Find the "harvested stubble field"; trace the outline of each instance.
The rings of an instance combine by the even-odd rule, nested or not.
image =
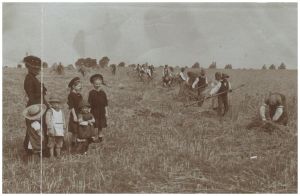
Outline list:
[[[111,88],[104,87],[109,99],[109,110],[108,127],[105,131],[105,141],[101,144],[92,144],[89,151],[88,155],[69,155],[67,151],[61,161],[51,162],[45,158],[42,162],[42,168],[39,161],[32,161],[26,164],[22,160],[23,153],[22,144],[25,133],[25,124],[21,112],[25,108],[26,100],[23,83],[26,73],[26,69],[17,69],[9,68],[3,70],[3,193],[34,193],[38,192],[51,193],[230,193],[297,193],[297,71],[249,70],[225,70],[229,75],[233,87],[246,83],[245,87],[230,94],[231,110],[225,118],[217,118],[215,113],[209,110],[210,101],[205,102],[202,108],[196,107],[182,107],[183,103],[176,100],[179,87],[168,89],[162,87],[160,83],[161,70],[156,70],[157,77],[150,83],[139,82],[137,78],[128,76],[129,67],[118,70],[116,76],[112,76],[109,69],[96,71],[103,74]],[[257,129],[247,130],[246,126],[258,114],[258,110],[263,98],[270,90],[284,93],[287,99],[289,123],[287,128],[271,132],[267,132]],[[56,75],[48,70],[44,70],[44,83],[48,90],[48,95],[57,94],[65,100],[64,109],[68,120],[68,112],[66,101],[68,93],[67,84],[71,78],[79,74],[74,71],[69,70],[63,75]],[[92,71],[83,80],[84,87],[82,92],[85,97],[91,88],[88,77]],[[212,81],[214,72],[208,69],[208,78]],[[258,158],[249,159],[254,156]]]

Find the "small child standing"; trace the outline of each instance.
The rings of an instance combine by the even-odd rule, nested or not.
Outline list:
[[[50,159],[54,159],[54,148],[56,153],[57,158],[61,158],[61,149],[63,145],[64,139],[64,135],[66,127],[65,124],[65,119],[63,111],[61,109],[61,102],[59,98],[55,97],[51,97],[48,102],[49,102],[50,106],[46,113],[46,122],[47,128],[48,142],[48,146],[50,153]]]
[[[81,93],[80,95],[81,88],[82,90],[82,85],[79,77],[75,77],[69,82],[68,87],[70,88],[70,92],[68,96],[68,101],[67,103],[69,107],[70,111],[70,115],[68,127],[68,131],[72,133],[72,146],[74,147],[76,143],[77,136],[78,130],[78,121],[79,105],[82,100],[83,99]]]
[[[104,85],[103,76],[100,74],[96,74],[90,77],[90,82],[93,84],[94,88],[89,93],[88,102],[90,103],[91,107],[91,112],[93,115],[95,119],[95,129],[96,127],[98,133],[97,134],[98,140],[97,138],[96,142],[101,142],[103,139],[102,129],[107,127],[107,121],[106,119],[108,115],[108,109],[107,111],[108,102],[106,94],[101,88],[101,85]]]
[[[95,120],[93,116],[90,112],[90,105],[88,102],[82,101],[79,105],[80,112],[78,115],[78,119],[79,125],[77,143],[76,152],[78,152],[82,154],[84,153],[86,154],[87,153],[89,144],[92,139],[94,139],[93,136],[95,135],[94,130],[95,129],[94,126]]]

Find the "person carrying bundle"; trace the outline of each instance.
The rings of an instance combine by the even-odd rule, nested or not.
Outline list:
[[[229,77],[228,75],[223,73],[221,74],[220,72],[216,72],[215,74],[215,78],[217,82],[217,83],[212,89],[210,92],[210,96],[217,95],[218,93],[218,114],[223,116],[227,113],[229,109],[228,96],[228,92],[231,92],[231,85],[229,81],[227,80]],[[222,109],[224,106],[224,111],[222,111]]]

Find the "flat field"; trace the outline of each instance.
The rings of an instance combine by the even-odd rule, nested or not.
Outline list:
[[[23,83],[26,73],[26,69],[5,68],[3,74],[3,193],[36,193],[40,192],[49,193],[297,193],[297,71],[287,70],[220,70],[229,74],[231,83],[233,88],[242,84],[246,86],[230,94],[230,110],[227,116],[220,118],[210,109],[210,101],[205,102],[201,108],[196,106],[183,107],[183,103],[177,100],[179,87],[168,89],[161,86],[160,79],[162,70],[157,68],[154,80],[148,83],[140,82],[132,71],[128,68],[120,68],[114,77],[108,69],[103,69],[91,71],[84,77],[82,94],[86,98],[92,86],[89,82],[89,76],[94,73],[102,73],[110,88],[104,87],[109,99],[109,110],[108,127],[104,132],[105,136],[103,144],[91,144],[88,155],[72,155],[65,151],[62,159],[52,162],[45,158],[41,162],[32,160],[27,163],[23,161],[24,151],[22,145],[25,134],[25,121],[22,115],[27,100],[23,87]],[[280,92],[286,95],[289,121],[288,126],[281,130],[266,132],[259,129],[246,129],[247,124],[258,115],[258,111],[263,99],[269,92]],[[66,102],[69,91],[67,85],[71,78],[79,75],[75,70],[66,70],[64,75],[58,75],[45,68],[43,73],[45,86],[48,90],[48,95],[55,94],[60,96],[64,101],[63,108],[68,120],[69,113]],[[207,70],[208,79],[212,81],[215,70]]]

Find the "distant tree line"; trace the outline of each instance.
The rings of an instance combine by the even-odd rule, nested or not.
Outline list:
[[[287,69],[287,66],[282,62],[278,67],[277,69],[279,70],[283,70]],[[268,69],[271,70],[276,70],[276,65],[272,64],[271,64]],[[267,70],[267,66],[265,64],[262,66],[262,70]]]
[[[110,66],[114,64],[109,64],[110,60],[110,58],[106,56],[103,56],[98,62],[97,59],[89,58],[80,58],[75,62],[74,66],[71,64],[67,65],[65,68],[69,69],[73,69],[77,67],[77,69],[94,68],[105,68]],[[277,68],[276,65],[272,64],[268,66],[264,64],[261,69],[264,70],[274,70],[278,69],[279,70],[283,70],[287,69],[287,66],[282,62]],[[58,66],[55,62],[52,66],[53,71],[58,69],[60,74],[63,73],[64,66],[63,66],[60,62]],[[217,63],[216,61],[212,61],[212,62],[208,67],[208,69],[217,69]],[[196,62],[190,67],[195,69],[199,69],[202,67],[199,62]],[[125,61],[124,63],[123,61],[115,65],[118,67],[126,67]],[[226,64],[223,69],[233,69],[233,68],[232,64]],[[42,65],[43,68],[49,68],[47,62],[43,62]],[[128,67],[136,67],[136,64],[129,64]],[[22,68],[22,64],[18,64],[16,68]],[[182,67],[188,68],[188,66],[184,66]],[[173,66],[177,68],[180,66]],[[158,67],[163,67],[162,65]]]

